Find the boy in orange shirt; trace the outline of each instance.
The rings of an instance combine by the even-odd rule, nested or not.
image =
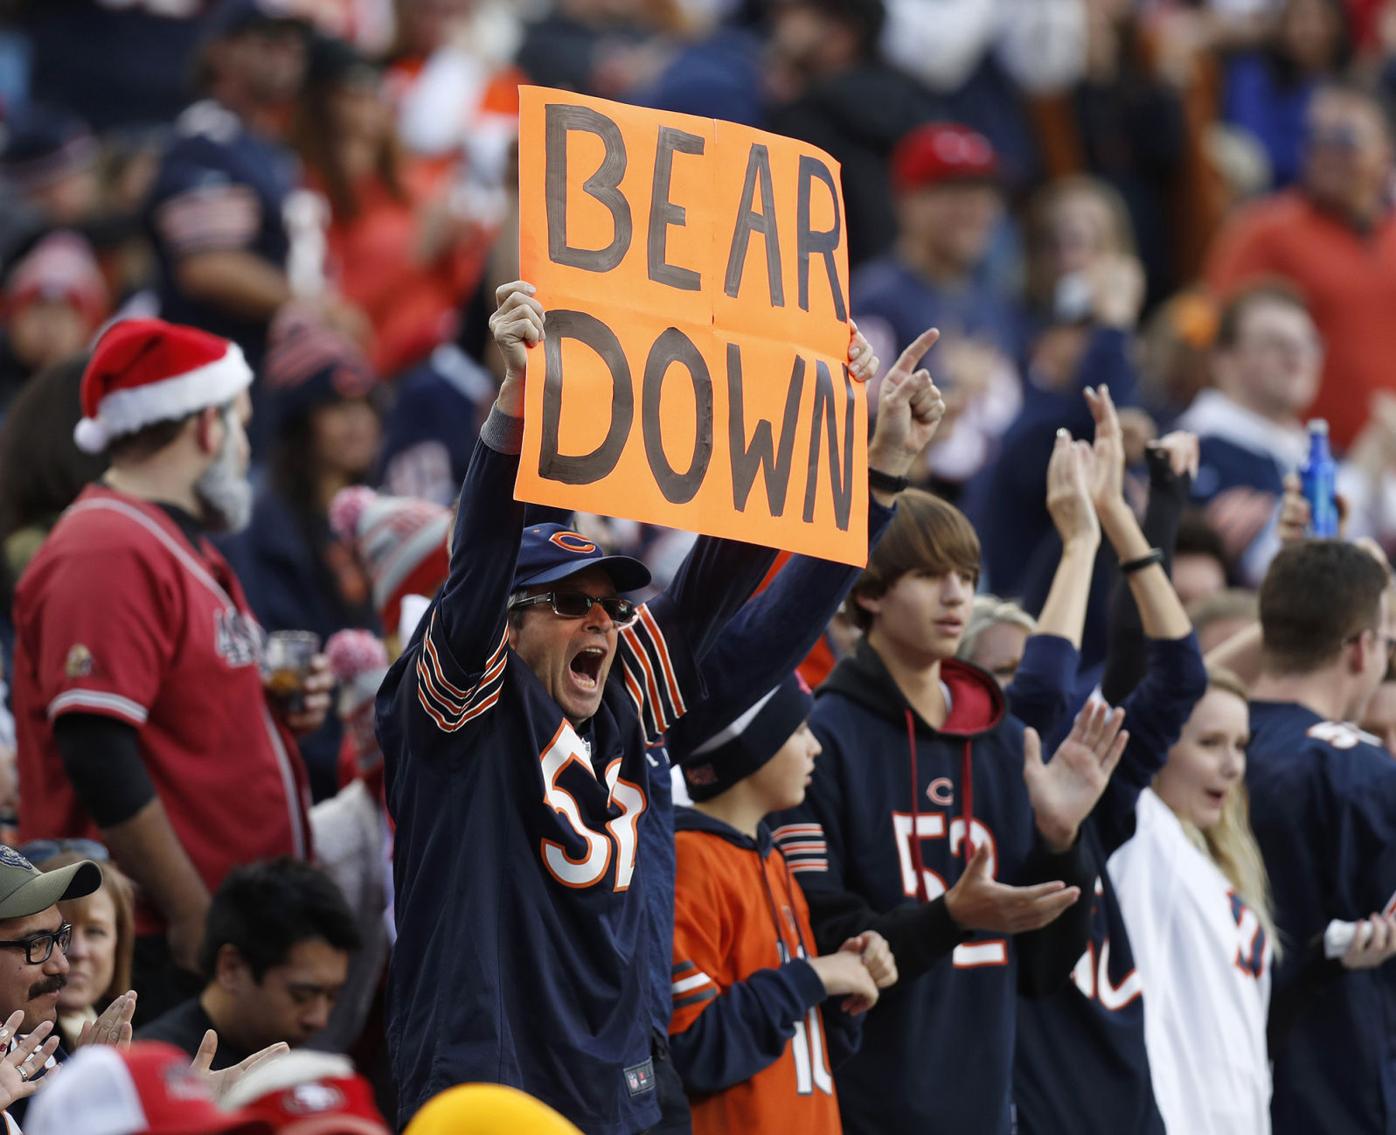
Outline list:
[[[801,803],[821,747],[805,723],[813,698],[796,674],[728,718],[709,713],[716,730],[680,758],[693,807],[676,809],[677,852],[671,1053],[691,1100],[694,1135],[798,1131],[812,1135],[837,1135],[842,1130],[830,1063],[856,1049],[861,1015],[896,978],[895,963],[884,939],[871,930],[849,940],[835,953],[816,958],[807,906],[764,822],[764,816]],[[821,1002],[842,998],[823,1012]]]

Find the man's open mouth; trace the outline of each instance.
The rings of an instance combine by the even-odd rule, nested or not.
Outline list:
[[[601,670],[606,658],[606,652],[602,647],[590,646],[584,648],[573,657],[569,668],[581,685],[592,688],[599,684]]]

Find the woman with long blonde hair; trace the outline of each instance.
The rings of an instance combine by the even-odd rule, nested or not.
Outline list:
[[[1196,705],[1164,767],[1138,800],[1136,835],[1111,856],[1108,867],[1123,913],[1146,994],[1145,1037],[1156,1100],[1168,1130],[1198,1135],[1268,1133],[1271,1080],[1266,1042],[1266,1024],[1276,939],[1268,878],[1250,823],[1244,777],[1250,718],[1246,688],[1233,673],[1212,669],[1206,694]]]

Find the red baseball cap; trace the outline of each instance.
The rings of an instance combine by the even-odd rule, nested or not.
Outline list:
[[[895,190],[899,193],[953,181],[996,181],[999,170],[998,159],[992,145],[986,137],[964,125],[952,123],[930,123],[912,130],[898,142],[892,157],[892,177]]]
[[[189,1055],[163,1042],[136,1042],[125,1052],[109,1046],[90,1046],[79,1050],[45,1089],[36,1095],[24,1123],[28,1135],[273,1135],[273,1128],[266,1122],[244,1112],[222,1110],[215,1104],[207,1079],[191,1069]]]
[[[342,1056],[305,1050],[299,1050],[266,1062],[246,1075],[231,1090],[224,1104],[240,1107],[242,1114],[263,1119],[277,1135],[392,1135],[376,1105],[371,1084],[355,1072],[351,1062]]]

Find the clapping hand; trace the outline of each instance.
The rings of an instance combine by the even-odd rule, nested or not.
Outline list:
[[[1054,853],[1064,853],[1074,844],[1079,828],[1102,795],[1128,741],[1128,734],[1123,728],[1124,710],[1110,710],[1101,703],[1092,702],[1077,715],[1071,732],[1047,765],[1041,761],[1041,742],[1034,730],[1027,729],[1024,741],[1024,775],[1038,830],[1047,846]]]
[[[255,1053],[233,1066],[216,1071],[210,1070],[216,1054],[218,1042],[216,1031],[208,1029],[191,1064],[191,1069],[204,1077],[215,1100],[221,1100],[245,1074],[267,1060],[290,1052],[289,1044],[278,1042]]]
[[[53,1034],[54,1025],[52,1021],[43,1021],[0,1059],[0,1110],[4,1110],[17,1101],[32,1095],[44,1081],[36,1075],[41,1070],[58,1047],[59,1037]],[[11,1038],[15,1037],[24,1017],[24,1010],[15,1010],[0,1028],[0,1052],[8,1048]]]
[[[84,1025],[74,1047],[90,1045],[108,1045],[122,1049],[129,1048],[133,1033],[132,1022],[138,996],[135,991],[129,991],[115,998],[95,1021],[90,1021]]]
[[[843,951],[858,954],[879,990],[891,987],[899,979],[894,955],[889,944],[881,934],[871,929],[849,939],[839,948]]]
[[[1058,432],[1047,475],[1047,508],[1064,547],[1073,542],[1082,542],[1098,545],[1100,534],[1099,522],[1092,504],[1092,477],[1094,466],[1090,445],[1082,441],[1073,441],[1065,429]]]
[[[992,876],[990,844],[985,840],[977,846],[965,870],[945,897],[946,909],[952,920],[962,929],[1007,934],[1025,933],[1039,929],[1051,923],[1080,899],[1080,888],[1058,881],[1020,887],[998,883]]]

